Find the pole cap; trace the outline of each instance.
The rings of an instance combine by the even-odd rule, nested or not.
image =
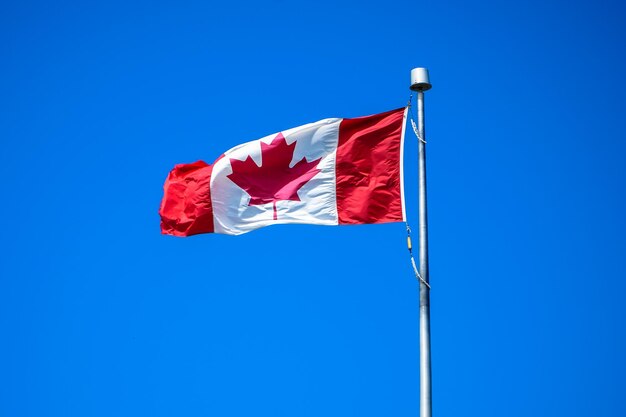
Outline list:
[[[414,91],[425,91],[431,89],[432,85],[430,84],[429,77],[428,69],[426,68],[419,67],[411,70],[411,84],[410,89]]]

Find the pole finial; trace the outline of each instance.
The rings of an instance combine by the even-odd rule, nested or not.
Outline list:
[[[410,89],[414,91],[425,91],[431,89],[432,86],[429,80],[428,68],[419,67],[411,70],[411,82]]]

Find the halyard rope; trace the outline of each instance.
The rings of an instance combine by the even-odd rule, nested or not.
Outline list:
[[[427,143],[421,136],[417,128],[417,126],[414,120],[413,115],[411,111],[412,98],[412,94],[411,92],[408,102],[407,106],[409,110],[410,111],[408,111],[412,128],[414,133],[418,139],[420,141],[425,144]]]
[[[407,245],[410,256],[410,258],[412,265],[416,278],[430,289],[431,288],[428,282],[425,281],[422,277],[416,265],[416,264],[412,251],[411,229],[407,221],[406,223],[407,235]]]
[[[411,229],[407,220],[406,224],[407,234],[407,245],[410,256],[411,263],[416,277],[418,280],[430,289],[431,288],[428,282],[423,279],[417,267],[413,254],[412,250]],[[407,106],[409,110],[409,114],[412,127],[415,134],[419,141],[426,143],[426,141],[422,139],[419,133],[415,122],[411,113],[412,94],[411,92],[408,102]]]
[[[411,115],[411,120],[410,120],[413,130],[419,141],[423,142],[425,144],[427,143],[420,135],[416,125]]]

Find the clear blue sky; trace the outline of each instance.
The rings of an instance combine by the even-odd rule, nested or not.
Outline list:
[[[218,416],[415,416],[418,412],[418,372],[417,285],[407,256],[403,224],[343,227],[273,226],[241,236],[204,235],[183,239],[160,235],[158,212],[164,178],[175,163],[211,161],[233,145],[321,118],[362,116],[405,105],[411,67],[428,66],[434,87],[426,95],[432,300],[433,396],[435,416],[626,416],[626,214],[625,7],[618,1],[439,2],[106,2],[5,2],[0,13],[0,219],[0,417]],[[406,166],[409,218],[416,224],[416,145],[409,135]]]

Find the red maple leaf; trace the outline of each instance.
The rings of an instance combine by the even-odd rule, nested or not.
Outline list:
[[[309,162],[304,157],[292,167],[289,166],[293,158],[296,142],[288,145],[283,135],[279,133],[270,144],[261,143],[261,151],[262,159],[261,166],[257,165],[249,155],[244,161],[230,158],[233,173],[229,174],[228,178],[250,195],[249,206],[273,203],[274,220],[277,219],[276,201],[283,200],[300,201],[297,191],[320,171],[316,167],[322,158]]]

